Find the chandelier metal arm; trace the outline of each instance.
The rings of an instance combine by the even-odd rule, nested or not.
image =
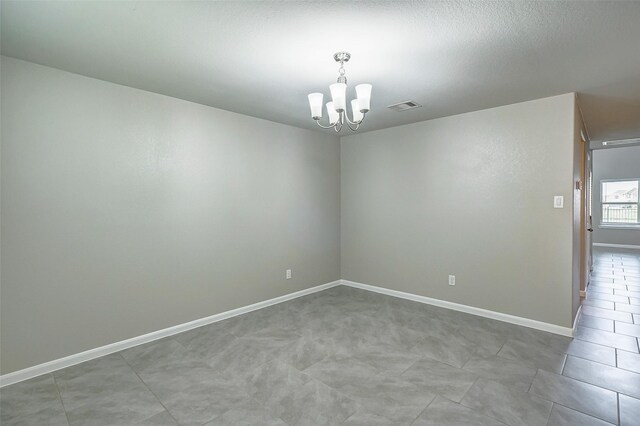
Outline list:
[[[362,119],[361,119],[358,121],[351,121],[345,111],[344,115],[348,124],[356,125],[358,126],[363,122],[366,115],[366,112],[361,113],[363,114]]]
[[[334,131],[335,129],[336,133],[338,133],[340,132],[343,126],[343,122],[344,121],[340,120],[339,121],[335,123],[334,127]]]
[[[316,122],[321,128],[326,129],[335,128],[336,126],[336,124],[331,125],[331,123],[329,126],[325,126],[321,124],[319,119],[315,119]]]
[[[352,126],[351,122],[347,121],[347,125],[351,131],[355,131],[359,128],[360,124],[360,122],[356,124],[354,122],[355,126],[356,127],[352,127]]]
[[[336,123],[326,126],[321,124],[319,118],[314,118],[314,119],[318,126],[324,129],[328,129],[333,128],[336,132],[340,132],[345,123],[352,131],[356,131],[363,122],[367,112],[363,112],[363,116],[361,120],[357,121],[352,121],[350,120],[346,111],[341,111],[339,119]]]
[[[336,132],[340,132],[342,128],[344,123],[341,118],[340,120],[333,124],[327,125],[329,126],[322,125],[319,121],[319,119],[314,119],[319,127],[323,128],[324,129],[329,129],[333,128]]]

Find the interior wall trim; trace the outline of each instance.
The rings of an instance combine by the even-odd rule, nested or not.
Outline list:
[[[264,308],[340,285],[342,281],[339,280],[327,283],[242,307],[213,315],[149,333],[89,350],[16,371],[0,376],[0,388],[45,374],[49,373],[116,352],[163,338],[226,319]]]
[[[341,280],[342,284],[348,286],[396,297],[467,313],[539,330],[570,337],[574,337],[574,328],[566,327],[535,320],[471,306],[413,294],[346,280]]]
[[[577,332],[577,329],[581,315],[582,315],[582,304],[580,304],[575,316],[572,330],[573,332],[573,336],[575,336]]]
[[[640,250],[640,245],[629,245],[619,244],[599,243],[593,243],[593,246],[602,247],[618,248],[635,249]]]
[[[346,280],[339,280],[320,285],[264,301],[174,326],[103,346],[30,367],[0,376],[0,388],[97,358],[170,336],[196,328],[267,307],[337,286],[342,285],[445,308],[493,319],[505,322],[565,336],[572,337],[580,314],[580,309],[576,316],[573,328],[566,327],[471,306],[365,284]]]

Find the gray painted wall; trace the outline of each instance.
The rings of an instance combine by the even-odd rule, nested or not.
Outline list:
[[[604,229],[600,227],[602,217],[600,180],[605,179],[613,179],[636,178],[640,177],[640,146],[611,148],[594,150],[592,159],[593,169],[593,207],[592,212],[594,228],[593,237],[593,243],[632,245],[640,246],[640,229]]]
[[[568,327],[572,326],[572,252],[575,102],[573,93],[554,97],[345,137],[341,139],[341,204],[342,278],[349,280],[478,307]],[[565,209],[553,209],[553,195],[564,195]],[[456,274],[457,286],[446,285],[448,274]]]
[[[339,279],[340,150],[337,137],[261,120],[4,57],[1,63],[2,116],[1,144],[1,373],[6,373],[110,343]],[[285,268],[293,268],[293,280],[284,280]]]
[[[286,126],[3,57],[1,64],[2,115],[1,144],[1,374],[337,279],[343,278],[571,327],[573,266],[572,213],[576,121],[573,94],[486,110],[342,138],[341,149],[336,137]],[[552,209],[552,196],[565,195],[565,209]],[[457,286],[447,286],[447,274],[457,275]],[[284,269],[293,268],[293,280],[284,280]]]

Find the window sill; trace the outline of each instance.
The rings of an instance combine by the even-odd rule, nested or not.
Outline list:
[[[604,229],[617,229],[632,230],[636,230],[640,231],[640,224],[600,224],[597,228]]]

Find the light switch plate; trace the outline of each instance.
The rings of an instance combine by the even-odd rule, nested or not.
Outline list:
[[[564,201],[564,197],[562,196],[554,196],[554,208],[563,208]]]

